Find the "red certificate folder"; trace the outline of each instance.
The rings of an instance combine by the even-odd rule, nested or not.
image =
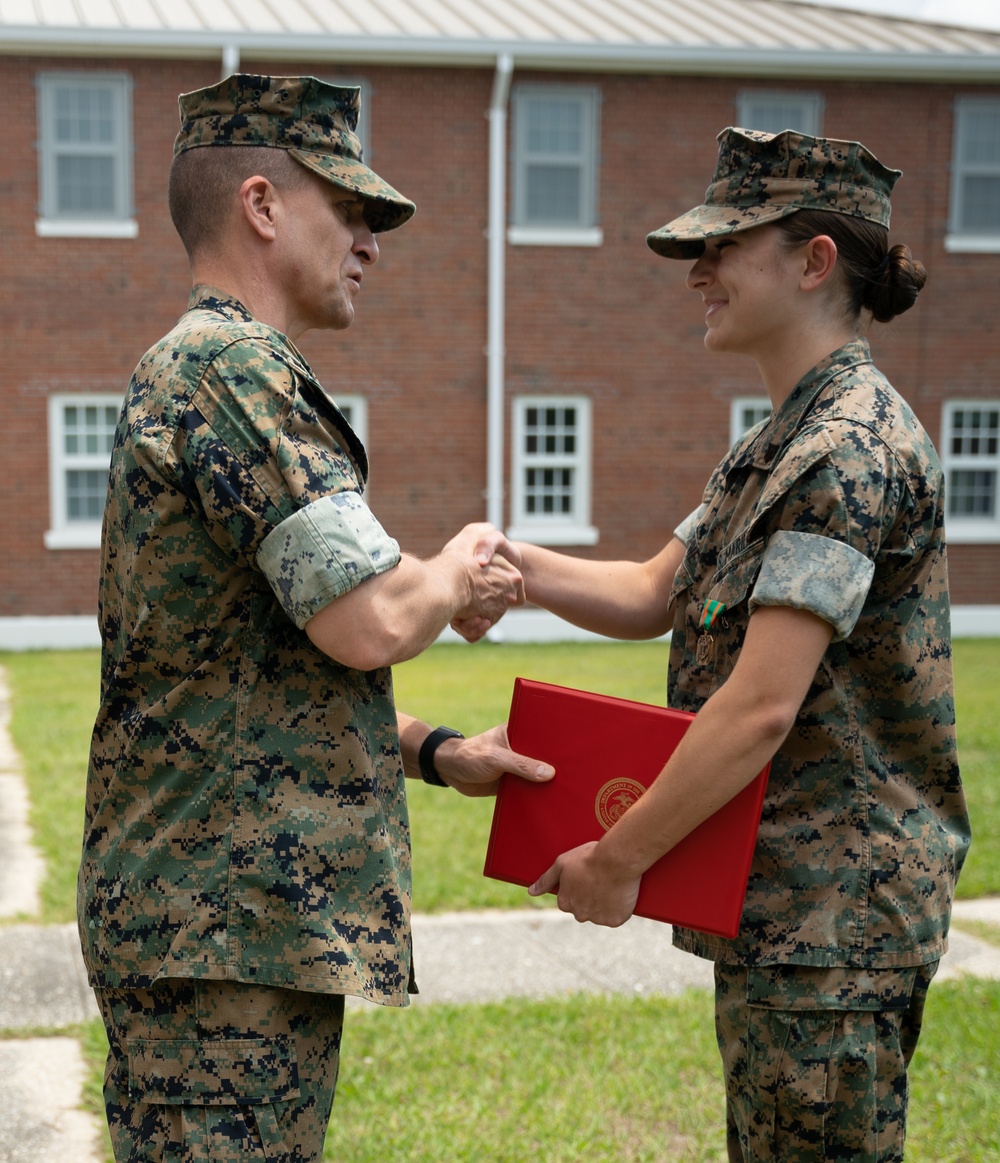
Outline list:
[[[485,876],[527,886],[534,882],[563,851],[601,837],[619,815],[652,784],[693,720],[692,713],[516,678],[508,728],[512,749],[555,765],[556,777],[546,784],[532,784],[510,774],[501,777],[484,871]],[[738,932],[770,765],[749,785],[681,841],[643,874],[635,914],[731,938]]]

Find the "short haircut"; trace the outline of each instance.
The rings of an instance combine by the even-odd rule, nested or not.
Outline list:
[[[299,189],[311,180],[310,171],[299,163],[284,149],[266,146],[206,146],[186,150],[174,157],[170,171],[168,187],[168,201],[172,221],[190,258],[216,237],[239,189],[247,178],[258,175],[268,178],[277,189]]]

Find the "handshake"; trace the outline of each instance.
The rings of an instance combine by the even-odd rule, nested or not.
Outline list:
[[[466,586],[465,604],[451,617],[450,626],[470,643],[482,638],[510,607],[525,604],[525,590],[521,567],[522,563],[520,549],[491,524],[482,522],[468,525],[442,549],[439,559],[452,561],[462,569]]]

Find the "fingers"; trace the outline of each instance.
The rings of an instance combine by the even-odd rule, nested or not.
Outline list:
[[[560,876],[560,861],[558,860],[528,888],[528,894],[535,897],[558,892]]]
[[[495,557],[500,557],[514,566],[519,567],[521,563],[521,556],[519,550],[501,531],[490,525],[475,527],[484,530],[479,535],[474,552],[477,559],[482,565],[487,565],[493,562]]]
[[[475,617],[467,618],[456,618],[450,624],[452,629],[468,642],[473,643],[480,641],[490,629],[492,624],[488,619]]]
[[[551,764],[507,750],[499,753],[498,758],[504,772],[512,773],[525,780],[538,783],[547,782],[555,776],[555,769]]]

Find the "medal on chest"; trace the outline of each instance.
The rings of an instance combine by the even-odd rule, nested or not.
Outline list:
[[[696,664],[703,666],[709,665],[714,661],[715,653],[715,642],[711,631],[717,620],[726,609],[725,603],[710,599],[705,602],[699,617],[699,625],[702,631],[696,645]]]

